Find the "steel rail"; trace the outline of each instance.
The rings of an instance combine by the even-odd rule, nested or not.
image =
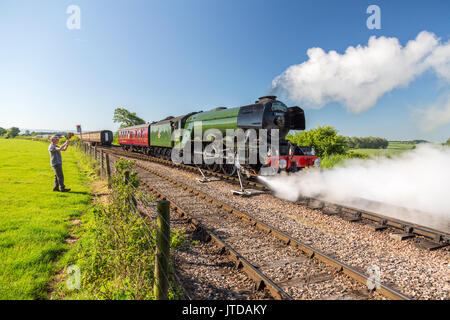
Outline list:
[[[335,268],[338,272],[342,272],[357,281],[365,285],[372,279],[358,270],[318,250],[299,240],[294,238],[287,234],[259,220],[248,214],[234,208],[202,192],[179,181],[165,175],[155,170],[146,167],[139,164],[134,164],[138,167],[148,172],[174,184],[193,194],[206,200],[217,206],[217,207],[234,214],[247,221],[252,225],[264,231],[282,241],[287,245],[295,247],[299,249],[309,256],[323,262],[328,265]],[[397,300],[411,300],[410,297],[382,283],[377,283],[375,290],[379,292],[387,298]],[[253,270],[256,270],[253,266]]]
[[[237,267],[242,269],[255,283],[258,291],[265,289],[269,291],[273,298],[283,300],[292,300],[293,298],[269,278],[256,268],[246,259],[242,255],[229,245],[227,244],[218,236],[212,231],[207,228],[172,199],[171,199],[166,196],[156,188],[142,181],[142,185],[158,196],[160,198],[170,202],[171,208],[175,210],[183,217],[187,219],[189,223],[195,227],[196,231],[201,232],[205,240],[213,240],[219,247],[223,253],[228,253],[236,264]]]
[[[328,214],[331,213],[325,209],[330,206],[336,208],[338,212],[330,214],[342,213],[342,211],[350,211],[349,214],[354,214],[355,221],[363,219],[376,223],[380,228],[387,227],[391,227],[402,231],[406,233],[424,237],[430,239],[435,242],[441,244],[441,248],[450,244],[450,234],[428,227],[419,225],[414,223],[380,214],[356,207],[334,203],[318,198],[305,197],[302,199],[296,202],[314,209],[318,209],[324,211]],[[391,206],[394,210],[411,210],[407,208]],[[368,203],[377,204],[377,202],[367,200],[363,200]],[[389,206],[391,205],[381,204],[384,206]],[[418,210],[414,210],[415,212],[419,212]]]

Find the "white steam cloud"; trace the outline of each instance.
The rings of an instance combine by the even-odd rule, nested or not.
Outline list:
[[[446,124],[450,123],[450,94],[446,99],[430,105],[424,109],[415,109],[413,115],[419,127],[423,131],[428,132]]]
[[[397,38],[378,37],[371,36],[367,46],[348,47],[343,55],[333,51],[326,52],[320,48],[312,48],[307,51],[308,60],[300,64],[291,66],[272,81],[272,89],[288,95],[289,99],[311,108],[320,108],[330,102],[339,102],[346,106],[349,111],[355,113],[360,113],[373,107],[381,96],[398,87],[406,86],[418,76],[428,70],[432,70],[440,77],[450,82],[450,42],[443,44],[435,34],[427,31],[422,31],[415,39],[410,41],[403,48]]]
[[[415,150],[409,151],[391,159],[385,157],[366,160],[349,160],[344,167],[336,167],[332,170],[308,170],[287,176],[265,177],[261,178],[274,192],[276,196],[295,202],[300,196],[319,198],[332,202],[377,212],[403,220],[437,229],[450,233],[450,148],[427,145],[419,145]],[[370,207],[367,200],[382,203],[387,206]],[[406,212],[393,209],[394,206],[412,209]]]

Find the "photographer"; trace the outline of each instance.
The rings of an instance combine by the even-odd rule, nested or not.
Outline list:
[[[62,164],[61,151],[66,151],[68,147],[69,141],[68,139],[62,146],[58,146],[59,137],[55,136],[51,136],[51,143],[48,148],[50,156],[50,162],[55,174],[54,186],[53,191],[68,192],[72,189],[66,189],[64,183],[64,177],[62,169]]]

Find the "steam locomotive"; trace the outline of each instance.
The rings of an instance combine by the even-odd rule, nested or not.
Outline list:
[[[213,171],[221,171],[228,175],[234,175],[237,164],[250,174],[257,174],[262,167],[270,167],[277,171],[282,170],[289,172],[294,172],[310,166],[320,166],[320,161],[311,148],[298,146],[284,139],[290,130],[305,130],[305,120],[304,111],[298,107],[288,107],[274,96],[265,96],[260,98],[253,104],[239,107],[229,108],[219,107],[206,112],[201,111],[175,117],[169,117],[160,121],[131,127],[121,128],[118,132],[118,140],[121,147],[126,151],[139,152],[152,156],[170,159],[174,148],[185,150],[187,144],[193,144],[200,141],[205,148],[214,138],[210,139],[198,138],[194,134],[200,124],[202,133],[209,129],[214,129],[222,134],[224,146],[220,151],[222,160],[209,164],[205,160],[202,165]],[[244,158],[239,158],[239,164],[224,161],[230,150],[226,142],[237,138],[229,135],[229,131],[239,129],[245,133],[252,129],[266,129],[270,138],[271,129],[278,129],[279,135],[278,139],[279,147],[275,154],[271,154],[270,150],[262,161],[258,155],[256,163],[250,163],[249,158],[250,145],[243,146],[246,150]],[[183,134],[173,139],[173,132],[178,129],[184,129]],[[234,145],[231,153],[237,154],[238,145]],[[193,146],[187,150],[195,151]],[[257,141],[262,137],[257,136]]]

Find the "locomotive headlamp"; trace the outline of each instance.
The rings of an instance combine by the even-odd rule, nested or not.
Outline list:
[[[321,165],[321,160],[318,158],[314,160],[314,166],[316,167],[320,167]]]
[[[279,168],[282,169],[286,169],[287,165],[287,161],[284,159],[280,159],[279,162]]]

